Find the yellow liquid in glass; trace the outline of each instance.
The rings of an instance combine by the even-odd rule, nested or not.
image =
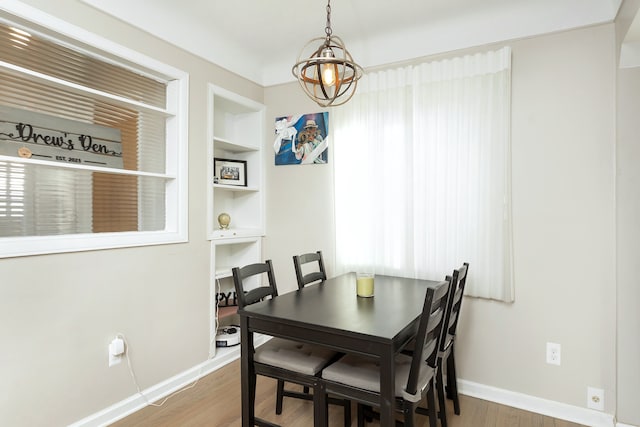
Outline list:
[[[370,276],[368,277],[357,277],[357,295],[361,297],[372,297],[374,293],[374,278]]]

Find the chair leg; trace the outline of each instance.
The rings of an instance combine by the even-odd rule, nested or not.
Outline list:
[[[276,414],[279,415],[282,413],[283,405],[284,383],[284,380],[279,379],[277,382],[277,386],[276,405]]]
[[[448,358],[447,356],[446,365],[446,385],[445,389],[446,393],[446,398],[450,400],[453,400],[453,388],[452,384],[453,374],[451,371],[450,362],[450,354]]]
[[[435,385],[437,389],[438,399],[439,415],[442,427],[447,427],[446,410],[446,404],[444,391],[442,358],[438,360],[436,383]]]
[[[404,422],[402,425],[405,427],[414,427],[415,423],[414,415],[415,407],[411,402],[404,401],[403,406],[403,412]]]
[[[426,395],[427,398],[429,422],[430,427],[437,427],[437,417],[435,405],[434,387],[433,378]]]
[[[365,420],[368,422],[373,422],[374,418],[375,418],[375,414],[372,406],[366,405],[365,406]]]
[[[359,403],[357,405],[357,427],[365,427],[365,408],[363,404]]]
[[[346,399],[345,399],[343,407],[344,409],[344,423],[345,427],[350,427],[351,425],[351,417],[352,419],[351,410],[351,401]]]
[[[447,369],[448,397],[453,400],[454,406],[454,412],[456,415],[460,415],[460,406],[457,387],[457,377],[455,365],[454,347],[452,347],[448,358],[447,359]]]
[[[325,386],[322,382],[316,381],[313,386],[313,398],[314,420],[314,424],[320,425],[324,427],[328,427],[328,408],[329,404]]]

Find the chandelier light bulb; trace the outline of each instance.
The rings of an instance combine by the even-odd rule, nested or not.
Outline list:
[[[336,81],[335,73],[332,66],[328,65],[324,65],[323,67],[324,69],[322,74],[322,78],[325,85],[327,85],[331,86],[335,85]]]
[[[326,63],[321,65],[322,73],[322,79],[324,84],[327,85],[332,86],[336,84],[336,68],[334,64],[330,63]],[[333,51],[329,48],[324,48],[322,54],[322,58],[335,58]]]

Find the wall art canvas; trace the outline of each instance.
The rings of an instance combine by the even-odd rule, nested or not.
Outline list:
[[[274,143],[275,159],[275,165],[320,164],[328,164],[328,144],[329,140],[328,123],[328,112],[322,112],[291,116],[277,117],[275,123],[275,139]]]

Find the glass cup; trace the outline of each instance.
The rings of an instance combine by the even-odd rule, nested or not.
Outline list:
[[[362,297],[373,297],[374,293],[374,273],[364,272],[357,272],[356,275],[356,282],[357,296]]]

